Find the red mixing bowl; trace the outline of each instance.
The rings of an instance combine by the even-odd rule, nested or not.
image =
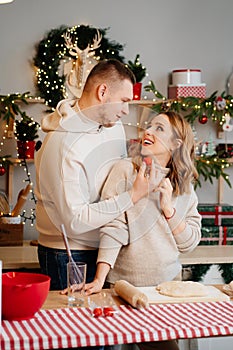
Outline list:
[[[8,272],[2,274],[2,318],[8,320],[20,320],[32,318],[36,312],[40,310],[46,299],[49,291],[50,285],[50,277],[46,275],[42,274],[33,273],[27,272]]]

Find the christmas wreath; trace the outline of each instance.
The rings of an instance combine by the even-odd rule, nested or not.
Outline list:
[[[105,36],[109,28],[102,29],[93,27],[88,25],[81,25],[70,27],[64,25],[58,28],[50,30],[36,47],[36,53],[33,62],[37,69],[36,78],[36,85],[40,93],[40,97],[44,98],[47,105],[54,108],[61,99],[69,97],[69,93],[74,95],[74,90],[77,82],[73,82],[75,69],[79,69],[78,75],[84,77],[84,74],[88,72],[88,67],[94,64],[98,61],[104,59],[114,58],[124,62],[124,57],[120,54],[124,47],[115,41],[111,41]],[[82,83],[80,80],[78,88],[82,89]],[[68,92],[68,87],[72,89]],[[67,80],[69,85],[67,87]]]

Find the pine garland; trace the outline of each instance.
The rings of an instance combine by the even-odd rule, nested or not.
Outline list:
[[[192,281],[196,281],[197,282],[201,281],[211,266],[212,264],[196,264],[190,266],[192,275],[191,277]],[[226,284],[230,283],[233,279],[233,264],[231,263],[227,264],[218,264],[218,269],[220,272],[223,279]]]
[[[226,284],[230,283],[233,279],[233,264],[231,263],[227,264],[219,264],[218,267],[219,271],[220,271],[223,278]]]
[[[150,81],[150,83],[144,87],[145,91],[152,92],[155,96],[156,99],[161,99],[152,108],[154,111],[159,112],[170,110],[173,110],[177,112],[188,112],[185,116],[188,121],[192,124],[198,119],[204,115],[208,118],[206,119],[210,119],[214,122],[218,122],[221,126],[225,122],[225,118],[226,114],[233,115],[233,96],[229,95],[225,95],[225,91],[219,96],[217,91],[216,91],[206,98],[200,98],[191,96],[187,97],[181,97],[174,99],[168,99],[157,90],[153,81]]]
[[[23,115],[23,112],[19,106],[20,101],[25,104],[28,104],[27,98],[29,97],[29,92],[27,92],[20,94],[21,93],[16,93],[5,95],[0,95],[0,120],[2,116],[4,120],[9,124],[10,119],[14,120],[15,119],[15,115]]]
[[[191,266],[192,278],[192,280],[197,282],[201,281],[201,280],[205,275],[209,269],[211,265],[212,264],[204,264],[196,265],[196,264]]]

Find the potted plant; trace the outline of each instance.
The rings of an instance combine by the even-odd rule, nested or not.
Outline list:
[[[146,68],[141,64],[140,60],[140,56],[141,55],[137,54],[135,59],[134,62],[133,62],[129,60],[127,66],[128,64],[128,66],[134,74],[136,79],[136,84],[135,82],[133,92],[134,96],[134,100],[140,100],[141,96],[142,83],[141,82],[146,75]]]
[[[15,135],[17,140],[18,156],[21,159],[34,159],[35,141],[39,136],[38,135],[38,131],[40,126],[39,123],[35,122],[32,117],[27,116],[25,112],[23,112],[20,120],[15,120]]]

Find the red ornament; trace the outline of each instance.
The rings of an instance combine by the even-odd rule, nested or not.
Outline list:
[[[202,124],[206,124],[208,120],[208,118],[204,113],[203,115],[199,117],[199,122]]]
[[[3,176],[6,172],[6,171],[5,167],[1,164],[0,165],[0,176]]]

